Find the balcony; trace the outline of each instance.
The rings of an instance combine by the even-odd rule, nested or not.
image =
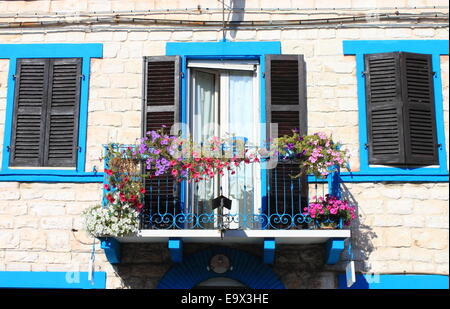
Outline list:
[[[113,238],[117,242],[168,242],[169,246],[180,249],[182,243],[236,243],[261,244],[268,248],[276,244],[302,244],[325,243],[331,248],[344,239],[350,237],[350,229],[345,229],[342,219],[337,219],[331,216],[326,220],[326,229],[309,214],[310,202],[323,198],[328,194],[336,197],[340,197],[339,176],[339,169],[323,179],[305,176],[295,177],[300,171],[298,160],[284,158],[279,160],[274,168],[267,169],[264,160],[256,162],[238,162],[233,170],[229,170],[221,175],[199,181],[195,181],[187,176],[182,179],[178,179],[169,173],[150,178],[142,173],[138,173],[132,176],[136,179],[140,179],[144,185],[143,205],[139,217],[139,230],[136,235]],[[144,171],[145,160],[140,160],[138,171]],[[128,146],[112,145],[118,150]],[[109,176],[105,174],[104,184],[108,184]],[[105,159],[105,169],[109,168],[109,162]]]

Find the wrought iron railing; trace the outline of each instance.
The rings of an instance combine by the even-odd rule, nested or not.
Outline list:
[[[340,197],[339,180],[339,172],[330,173],[326,179],[315,179],[309,182],[307,176],[294,178],[299,172],[299,163],[294,160],[280,160],[274,169],[262,169],[261,163],[253,163],[247,164],[243,162],[235,169],[235,174],[229,171],[223,176],[217,176],[213,179],[196,182],[185,180],[179,183],[170,175],[165,175],[144,179],[145,191],[144,207],[141,212],[141,229],[213,229],[228,230],[232,229],[249,230],[282,229],[314,229],[318,227],[317,222],[308,215],[309,200],[314,196],[319,197],[328,194]],[[231,209],[223,207],[214,208],[214,199],[223,196],[231,201]],[[338,228],[342,228],[342,222],[334,222]],[[108,163],[105,159],[106,168]]]

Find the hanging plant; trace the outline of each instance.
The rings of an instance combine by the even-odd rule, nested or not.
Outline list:
[[[273,140],[273,145],[278,147],[265,152],[277,156],[282,160],[294,160],[299,163],[301,172],[296,175],[291,175],[291,177],[296,178],[302,175],[311,174],[320,178],[324,178],[329,174],[336,171],[339,168],[348,168],[348,162],[349,156],[346,150],[342,150],[340,145],[332,140],[332,138],[321,132],[310,135],[299,135],[298,130],[294,129],[291,135],[285,135]]]

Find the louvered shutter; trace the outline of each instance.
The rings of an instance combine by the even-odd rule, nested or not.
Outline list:
[[[366,98],[367,120],[368,140],[369,164],[403,164],[405,155],[404,151],[403,112],[403,106],[401,90],[400,58],[398,53],[383,53],[381,54],[369,54],[365,55],[366,88]]]
[[[14,112],[12,128],[10,160],[10,166],[27,166],[34,167],[41,166],[41,161],[44,149],[45,122],[48,80],[48,65],[49,61],[46,59],[17,59],[16,78],[14,100]]]
[[[266,55],[265,60],[266,99],[266,115],[267,123],[278,123],[278,137],[287,134],[292,134],[291,129],[298,128],[301,134],[307,134],[307,128],[306,90],[306,76],[305,63],[302,55]]]
[[[411,165],[427,165],[438,164],[436,126],[434,96],[433,77],[431,55],[407,53],[401,53],[401,65],[403,73],[402,85],[404,106],[405,144],[406,164]]]
[[[164,125],[168,128],[164,131],[168,132],[173,124],[180,122],[180,56],[152,56],[144,58],[144,82],[143,113],[143,126],[142,135],[145,136],[147,131],[160,129]],[[174,223],[171,219],[179,211],[178,204],[177,191],[172,177],[166,176],[162,176],[151,179],[145,179],[146,192],[145,201],[145,210],[154,222],[162,222],[161,225],[169,225]],[[169,216],[163,218],[155,214],[168,212]]]
[[[307,134],[306,78],[306,69],[303,55],[266,55],[265,60],[266,115],[267,123],[278,123],[278,137],[287,134],[292,134],[292,129],[298,128],[301,134]],[[289,214],[301,212],[301,208],[306,205],[308,192],[306,176],[301,178],[300,184],[298,180],[292,180],[288,174],[295,175],[299,173],[298,165],[290,163],[286,163],[279,162],[276,168],[269,172],[269,178],[270,190],[268,194],[270,206],[268,210],[271,214],[281,211],[280,215],[284,213]],[[270,134],[268,127],[267,135],[269,138]],[[271,225],[275,225],[275,222],[270,222]],[[298,201],[301,196],[302,200]]]
[[[59,167],[75,167],[77,158],[78,136],[79,110],[81,75],[81,58],[72,58],[68,59],[53,59],[50,63],[49,76],[49,89],[46,125],[46,133],[44,157],[44,166]]]
[[[369,164],[380,164],[409,166],[438,164],[436,125],[434,102],[434,92],[431,59],[430,55],[399,52],[372,54],[365,55],[367,120],[369,159]]]

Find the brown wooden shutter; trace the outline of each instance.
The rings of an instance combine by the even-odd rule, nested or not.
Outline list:
[[[365,55],[366,95],[367,122],[368,138],[369,164],[403,164],[405,160],[404,145],[403,118],[403,106],[401,90],[400,58],[398,53],[383,53],[381,54],[369,54]]]
[[[143,137],[146,131],[160,129],[162,125],[166,125],[169,129],[174,123],[179,122],[180,108],[180,57],[176,56],[154,56],[150,57],[145,57],[144,66],[145,73],[144,80],[144,112]]]
[[[301,135],[307,134],[307,115],[306,92],[306,68],[303,55],[266,55],[265,60],[266,116],[266,123],[278,123],[278,136],[282,136],[286,134],[292,134],[292,129],[298,128]],[[269,181],[270,189],[268,196],[270,207],[267,211],[271,214],[295,214],[301,212],[301,208],[306,206],[308,198],[307,176],[301,177],[300,184],[298,180],[292,180],[289,174],[294,175],[299,173],[298,165],[291,163],[279,162],[275,168],[269,172]],[[267,136],[273,138],[277,136],[270,136],[270,126],[267,129]],[[280,228],[276,222],[270,222],[271,225]],[[287,225],[292,224],[292,222],[287,222]]]
[[[306,70],[303,55],[266,55],[265,60],[266,110],[266,115],[267,123],[278,123],[278,137],[287,134],[292,134],[291,130],[295,128],[299,129],[301,134],[307,134],[307,118],[306,95]]]
[[[73,58],[69,59],[53,59],[50,63],[50,67],[49,90],[46,125],[46,145],[44,153],[44,166],[67,167],[75,167],[77,158],[78,140],[79,107],[80,101],[81,67],[82,62],[81,58]]]
[[[394,53],[371,54],[365,55],[366,93],[369,158],[369,164],[380,164],[409,166],[438,164],[436,127],[433,78],[431,59],[431,55],[407,53],[403,52],[392,52]]]
[[[404,105],[405,145],[406,163],[409,165],[427,165],[438,164],[436,125],[434,95],[433,76],[431,55],[407,53],[401,53],[402,81],[403,99]]]
[[[48,81],[49,59],[17,59],[16,80],[15,86],[14,103],[13,130],[11,138],[10,166],[27,166],[34,167],[41,166],[44,149],[45,123]]]
[[[149,57],[144,57],[144,73],[143,116],[142,136],[146,136],[146,132],[159,129],[164,125],[167,127],[165,131],[168,133],[172,125],[180,122],[180,68],[181,62],[179,56],[151,56]],[[150,220],[157,221],[161,221],[160,228],[169,227],[173,223],[173,218],[179,211],[179,202],[176,187],[180,186],[175,185],[172,176],[160,176],[153,179],[145,179],[145,188],[146,188],[144,213],[149,216],[153,216]],[[160,213],[168,213],[169,217],[160,217],[155,214]]]

